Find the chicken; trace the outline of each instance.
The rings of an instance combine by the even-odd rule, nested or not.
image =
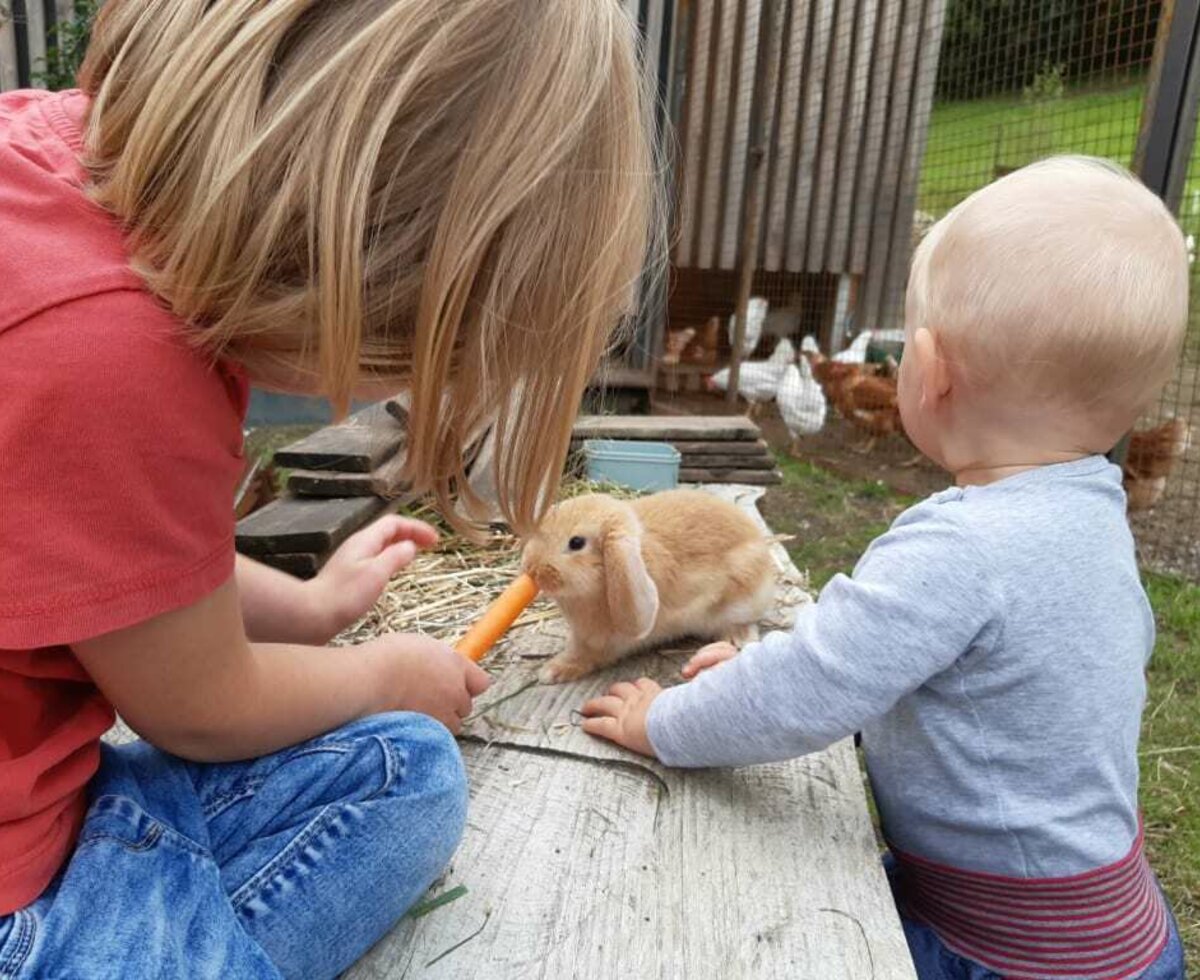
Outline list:
[[[698,329],[695,335],[682,351],[681,359],[684,364],[706,365],[715,364],[720,340],[721,318],[713,316],[709,319],[704,326]]]
[[[1186,452],[1190,445],[1192,432],[1190,425],[1183,419],[1174,417],[1153,428],[1131,433],[1128,449],[1123,467],[1123,483],[1127,494],[1129,511],[1149,509],[1157,503],[1165,490],[1166,482],[1176,463]]]
[[[862,364],[866,362],[867,349],[872,339],[873,335],[871,331],[862,331],[845,350],[833,355],[832,360],[839,363],[854,364]]]
[[[878,438],[892,434],[904,435],[899,411],[896,378],[878,375],[874,367],[862,364],[839,362],[825,357],[811,344],[805,343],[802,348],[815,377],[829,400],[846,419],[869,434],[870,438],[859,451],[870,452]]]
[[[789,341],[785,338],[779,342],[768,361],[745,362],[740,366],[738,393],[751,403],[750,415],[756,414],[760,405],[774,399],[785,372],[794,359],[794,349]],[[724,368],[707,379],[708,390],[728,391],[730,379],[730,368]]]
[[[789,432],[793,453],[801,436],[815,434],[823,428],[827,412],[827,401],[821,385],[816,381],[811,364],[804,358],[797,364],[788,364],[776,395],[776,399],[781,416]]]
[[[690,327],[677,330],[669,330],[666,337],[664,353],[662,359],[663,365],[675,365],[679,364],[683,353],[696,334],[696,329]]]
[[[768,301],[760,297],[752,297],[748,304],[746,329],[744,334],[742,348],[742,355],[747,356],[753,353],[759,343],[768,311]],[[735,333],[737,317],[735,312],[729,319],[729,340],[731,348],[735,342]]]

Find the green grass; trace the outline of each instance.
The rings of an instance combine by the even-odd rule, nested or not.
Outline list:
[[[1200,791],[1200,586],[1167,576],[1150,574],[1145,580],[1160,632],[1149,670],[1149,694],[1144,717],[1140,753],[1142,786],[1140,795],[1145,817],[1151,861],[1172,900],[1190,964],[1200,964],[1200,806],[1195,805]]]
[[[919,208],[938,217],[964,197],[994,179],[997,167],[1018,167],[1054,153],[1074,152],[1106,157],[1129,165],[1135,148],[1145,90],[1144,82],[1137,81],[1106,90],[1069,91],[1059,100],[1038,104],[1025,104],[1019,96],[942,103],[934,107],[920,182]]]
[[[1200,586],[1167,576],[1148,574],[1145,581],[1158,623],[1158,640],[1148,673],[1148,696],[1140,745],[1141,797],[1151,861],[1169,897],[1180,926],[1189,963],[1200,963],[1200,807],[1194,802],[1200,795]],[[788,546],[797,565],[808,572],[812,586],[818,589],[839,572],[849,572],[866,547],[910,501],[881,484],[847,479],[804,462],[780,457],[783,485],[772,490],[763,501],[763,512],[774,530],[798,536]]]
[[[872,539],[882,533],[907,504],[907,499],[896,495],[883,483],[858,480],[848,480],[808,463],[780,455],[777,462],[784,475],[784,484],[767,496],[762,509],[774,531],[796,538],[787,546],[797,567],[806,572],[813,590],[820,589],[839,571],[849,571]]]

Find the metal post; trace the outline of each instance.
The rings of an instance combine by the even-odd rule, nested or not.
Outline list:
[[[743,195],[739,249],[739,271],[736,316],[727,400],[735,404],[739,390],[740,372],[753,276],[758,256],[757,252],[761,186],[760,173],[767,154],[764,103],[770,68],[770,42],[775,33],[775,17],[777,0],[763,0],[760,15],[756,68],[752,92],[747,157]]]

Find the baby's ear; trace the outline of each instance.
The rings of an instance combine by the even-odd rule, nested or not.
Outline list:
[[[635,639],[642,639],[651,632],[657,615],[659,600],[656,587],[648,572],[641,554],[639,536],[618,525],[605,530],[603,537],[603,558],[607,606],[614,629]]]
[[[935,333],[924,326],[916,330],[909,345],[919,371],[922,398],[929,405],[935,404],[950,392],[951,384],[949,366],[940,343]]]

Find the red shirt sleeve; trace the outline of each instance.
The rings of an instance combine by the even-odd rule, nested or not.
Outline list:
[[[242,470],[242,429],[247,397],[245,377],[230,367],[211,364],[189,344],[182,326],[143,291],[119,288],[58,305],[0,331],[0,615],[0,648],[28,648],[71,643],[122,628],[196,601],[227,579],[234,569],[233,498]]]

